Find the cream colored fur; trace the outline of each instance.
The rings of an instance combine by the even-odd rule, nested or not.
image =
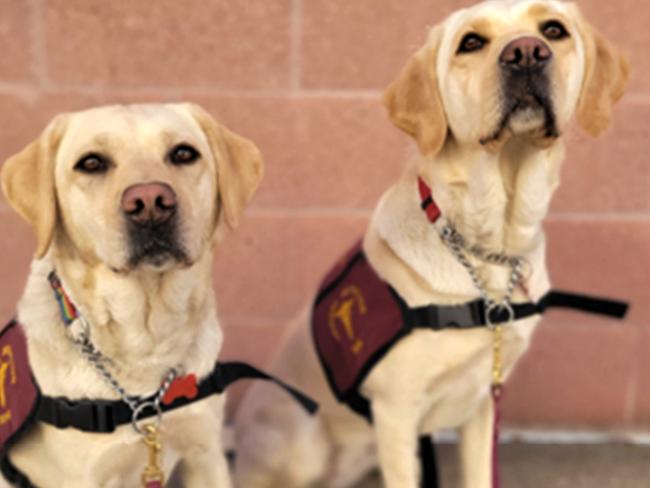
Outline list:
[[[101,352],[113,360],[112,373],[130,395],[148,395],[155,392],[170,368],[179,366],[201,378],[212,370],[222,346],[222,333],[218,321],[212,283],[213,249],[227,227],[233,227],[262,176],[262,160],[254,144],[228,131],[196,105],[139,105],[103,107],[57,117],[39,139],[4,164],[2,174],[3,190],[10,204],[34,226],[39,247],[17,313],[26,333],[32,371],[43,394],[73,399],[90,398],[115,399],[117,395],[79,353],[62,321],[47,276],[55,268],[69,296],[89,322],[91,339]],[[114,434],[90,434],[37,423],[10,452],[10,459],[41,488],[139,487],[140,475],[147,461],[147,448],[130,426],[119,427]],[[221,394],[164,415],[162,426],[163,462],[167,477],[175,469],[183,487],[229,487],[230,481],[221,441],[224,398]],[[162,264],[129,264],[125,218],[119,207],[122,194],[131,184],[156,181],[169,184],[177,194],[179,235],[188,259],[182,263],[170,258]],[[74,169],[75,163],[87,152],[101,153],[113,162],[106,174],[83,174]],[[173,146],[180,143],[192,144],[202,156],[192,165],[174,166],[165,158]]]
[[[583,20],[575,5],[553,1],[490,1],[458,12],[431,30],[428,42],[410,60],[396,81],[388,88],[384,100],[393,122],[416,140],[421,154],[410,162],[400,180],[385,192],[376,208],[364,240],[364,249],[373,268],[412,306],[462,303],[479,297],[467,272],[454,258],[422,212],[416,183],[418,173],[427,181],[442,212],[470,242],[492,250],[523,256],[531,266],[524,285],[514,294],[514,302],[537,300],[549,290],[542,223],[557,184],[565,149],[560,139],[542,134],[540,114],[515,114],[500,137],[484,145],[479,142],[494,131],[501,111],[498,55],[508,42],[525,34],[543,38],[538,25],[549,18],[562,21],[572,37],[549,44],[554,54],[551,76],[552,100],[560,132],[576,110],[585,129],[595,134],[607,126],[612,103],[621,96],[628,69],[624,59]],[[362,382],[361,391],[371,401],[374,423],[372,427],[334,399],[314,352],[307,308],[291,327],[287,339],[274,361],[275,372],[321,401],[322,409],[317,419],[307,417],[291,401],[263,385],[252,386],[238,413],[236,482],[240,488],[301,488],[319,482],[331,488],[351,487],[373,467],[379,465],[387,488],[415,488],[420,485],[416,454],[418,435],[446,428],[458,428],[464,488],[490,488],[493,408],[489,393],[491,379],[492,339],[488,329],[430,331],[417,330],[398,342]],[[506,328],[504,339],[506,375],[510,373],[529,343],[539,317],[531,317]],[[502,296],[508,277],[506,269],[475,263],[493,298]],[[491,40],[486,48],[470,55],[455,54],[462,35],[475,29]],[[597,105],[583,102],[596,93]],[[601,123],[583,123],[602,117]]]

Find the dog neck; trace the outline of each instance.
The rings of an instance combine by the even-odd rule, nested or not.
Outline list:
[[[461,146],[451,139],[433,160],[420,161],[419,171],[432,187],[434,196],[444,215],[470,242],[495,251],[516,255],[525,255],[540,245],[542,237],[542,221],[547,213],[553,193],[559,183],[559,169],[564,156],[564,145],[558,140],[544,149],[521,140],[512,139],[494,153],[479,146],[473,147]]]
[[[55,268],[73,304],[89,323],[91,341],[102,353],[113,361],[115,377],[130,394],[145,394],[155,390],[169,369],[177,366],[201,376],[212,370],[222,344],[222,335],[217,320],[212,281],[212,252],[207,252],[191,267],[170,269],[161,273],[143,270],[124,274],[115,273],[102,264],[91,266],[62,256],[54,246],[46,258],[33,262],[25,293],[18,308],[19,319],[28,335],[31,361],[35,376],[44,393],[74,398],[79,395],[101,398],[114,398],[116,393],[109,389],[79,351],[61,318],[47,275]]]
[[[410,164],[396,185],[384,194],[375,212],[372,223],[379,235],[406,264],[423,278],[438,293],[464,299],[477,298],[477,291],[469,276],[451,254],[421,210],[417,186],[417,176],[424,178],[432,190],[432,195],[442,214],[471,245],[478,245],[490,251],[522,256],[532,265],[533,275],[527,284],[533,296],[540,297],[548,290],[548,281],[544,261],[544,239],[542,221],[547,212],[552,195],[559,182],[559,168],[565,152],[560,140],[543,149],[513,139],[503,146],[498,153],[492,153],[479,146],[467,148],[450,140],[433,160],[419,157]],[[498,297],[508,279],[508,270],[501,267],[476,263],[477,268],[487,287]]]

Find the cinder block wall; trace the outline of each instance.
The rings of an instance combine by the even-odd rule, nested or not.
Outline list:
[[[215,273],[221,317],[226,334],[225,356],[267,364],[290,319],[307,303],[320,276],[340,253],[361,234],[377,198],[399,173],[411,142],[389,123],[379,100],[382,90],[425,38],[426,28],[469,1],[435,0],[135,0],[0,0],[0,161],[36,137],[53,114],[108,103],[191,100],[200,103],[232,128],[256,141],[266,157],[267,175],[239,231],[220,249]],[[507,419],[513,424],[528,426],[641,427],[650,425],[650,165],[649,161],[650,105],[650,7],[637,0],[581,0],[586,16],[629,53],[635,72],[625,100],[616,109],[614,129],[596,141],[573,129],[568,133],[569,149],[561,186],[547,222],[549,263],[555,286],[630,298],[636,305],[624,325],[571,313],[549,313],[513,379],[507,397]],[[29,228],[0,200],[0,317],[9,318],[23,287],[34,242]]]

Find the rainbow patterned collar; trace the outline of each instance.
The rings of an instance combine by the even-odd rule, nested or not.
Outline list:
[[[48,276],[48,280],[54,292],[56,300],[60,309],[60,313],[65,325],[69,325],[78,318],[78,313],[76,308],[66,293],[58,276],[54,270]]]

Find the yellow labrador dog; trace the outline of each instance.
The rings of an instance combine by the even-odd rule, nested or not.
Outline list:
[[[558,180],[565,149],[560,136],[575,112],[582,129],[595,136],[608,127],[613,103],[622,96],[628,73],[626,61],[582,16],[575,5],[556,1],[530,0],[489,1],[455,13],[431,30],[426,44],[416,52],[386,92],[383,100],[393,123],[416,140],[420,154],[408,166],[401,179],[383,194],[364,237],[363,249],[371,266],[411,307],[465,303],[481,297],[474,282],[422,211],[417,181],[419,175],[428,185],[442,214],[471,245],[510,256],[522,256],[529,265],[523,285],[515,288],[512,302],[538,301],[549,289],[542,222]],[[296,322],[275,362],[275,369],[319,400],[322,414],[314,421],[264,385],[253,387],[241,406],[237,423],[238,457],[236,478],[241,488],[304,487],[317,481],[339,488],[351,486],[378,463],[388,488],[417,488],[419,478],[416,454],[419,435],[445,428],[459,429],[463,479],[466,488],[490,488],[493,403],[490,398],[492,337],[488,328],[436,331],[417,328],[397,342],[360,384],[360,392],[371,404],[373,426],[334,399],[315,353],[307,312]],[[506,377],[528,346],[539,315],[521,320],[504,330],[504,366]],[[505,293],[509,270],[472,259],[477,278],[492,299],[497,300]]]
[[[43,394],[54,397],[112,399],[120,398],[73,342],[75,324],[66,328],[47,277],[54,269],[71,300],[87,321],[91,342],[109,361],[105,366],[128,395],[145,396],[157,391],[171,367],[202,377],[212,371],[222,344],[222,333],[217,319],[212,280],[213,249],[227,228],[235,227],[245,206],[255,191],[264,170],[260,154],[254,143],[229,131],[196,105],[186,104],[110,106],[57,116],[38,139],[2,166],[2,189],[11,206],[33,226],[37,237],[36,255],[17,314],[26,335],[32,371]],[[112,434],[93,434],[36,423],[9,453],[10,461],[39,487],[140,487],[140,476],[148,460],[148,452],[139,435],[129,425],[120,427]],[[167,475],[175,468],[184,487],[230,487],[229,475],[221,443],[223,394],[165,414],[161,425],[163,444],[161,464]]]

